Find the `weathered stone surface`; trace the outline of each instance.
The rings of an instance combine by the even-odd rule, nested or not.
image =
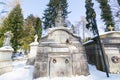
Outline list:
[[[73,61],[77,62],[79,60],[84,62],[85,60],[86,62],[86,55],[84,54],[80,54],[76,53],[78,54],[73,54]]]
[[[120,32],[116,31],[112,31],[112,32],[105,33],[107,34],[100,35],[103,49],[104,50],[104,54],[107,66],[108,69],[110,73],[116,73],[116,74],[120,73],[120,38]],[[97,69],[104,71],[105,71],[103,61],[103,59],[101,55],[99,45],[98,47],[97,41],[94,41],[90,42],[86,44],[85,43],[86,52],[88,59],[89,63],[94,64],[96,65]],[[119,58],[119,59],[115,59],[114,57],[115,57]],[[92,40],[96,40],[95,38]]]
[[[55,77],[58,76],[56,77],[70,76],[72,75],[72,66],[71,68],[72,61],[70,55],[69,57],[67,56],[61,56],[63,57],[58,56],[54,57],[56,56],[52,57],[51,56],[50,63],[50,67],[49,65],[50,69],[50,75],[49,73],[50,77]],[[55,61],[54,62],[54,60],[55,60]]]
[[[47,75],[47,64],[49,63],[45,62],[35,62],[35,69],[33,74],[33,78],[44,77],[48,76]]]
[[[26,64],[29,65],[34,65],[35,61],[35,57],[31,57],[33,58],[28,58]]]
[[[56,27],[58,28],[53,28],[46,36],[42,37],[40,44],[38,47],[37,55],[35,61],[34,78],[43,77],[48,77],[46,76],[53,77],[64,77],[62,76],[68,77],[74,75],[88,75],[89,73],[87,61],[85,52],[84,47],[83,47],[79,37],[71,33],[68,28],[62,27]]]
[[[74,62],[73,60],[73,75],[76,76],[81,75],[85,75],[85,76],[89,75],[88,66],[85,66],[88,64],[86,62],[80,61]]]
[[[11,57],[12,57],[13,48],[12,48],[9,46],[5,46],[1,48],[0,49],[0,74],[6,73],[7,72],[12,71],[12,61]]]
[[[69,49],[67,48],[52,48],[52,52],[69,52]]]
[[[37,57],[36,56],[36,61],[39,62],[47,62],[48,60],[48,54],[46,53],[38,53],[38,55],[36,55],[40,57]]]

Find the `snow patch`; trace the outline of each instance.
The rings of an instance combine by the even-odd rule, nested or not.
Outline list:
[[[26,65],[26,61],[25,60],[23,61],[14,61],[13,64],[14,68],[12,72],[9,72],[4,74],[0,76],[0,80],[33,80],[33,72],[34,67],[29,65]],[[101,71],[98,71],[95,66],[89,64],[90,75],[86,76],[80,75],[82,76],[77,76],[73,77],[75,76],[67,77],[58,77],[52,78],[46,77],[35,79],[34,80],[119,80],[120,76],[119,74],[110,74],[110,77],[106,77],[106,73]]]

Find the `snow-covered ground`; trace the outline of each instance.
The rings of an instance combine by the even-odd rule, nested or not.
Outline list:
[[[14,61],[13,64],[14,68],[12,72],[9,72],[4,74],[0,76],[0,80],[33,80],[32,77],[32,75],[34,67],[32,66],[27,66],[25,65],[25,61]],[[90,75],[88,76],[82,76],[84,75],[80,76],[73,77],[67,78],[69,77],[54,78],[49,79],[51,78],[43,78],[33,79],[36,80],[120,80],[120,74],[110,74],[110,75],[109,79],[107,76],[106,78],[106,74],[107,73],[96,70],[95,66],[91,65],[89,65]]]

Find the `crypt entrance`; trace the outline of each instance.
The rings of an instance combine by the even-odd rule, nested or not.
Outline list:
[[[72,68],[71,64],[72,66],[72,61],[71,56],[67,55],[62,55],[60,56],[51,56],[49,59],[49,70],[48,68],[49,72],[49,76],[52,77],[57,77],[55,76],[60,77],[66,76],[67,77],[68,77],[72,75]]]

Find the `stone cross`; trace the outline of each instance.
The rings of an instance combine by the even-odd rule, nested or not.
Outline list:
[[[58,14],[55,20],[55,26],[57,27],[61,27],[62,26],[63,28],[64,24],[64,19],[62,15],[62,9],[59,9],[58,12]]]
[[[114,27],[113,28],[110,24],[108,28],[110,31],[113,31]]]
[[[5,36],[4,42],[3,46],[10,46],[10,43],[11,37],[14,35],[10,32],[12,31],[9,31],[4,34]]]

